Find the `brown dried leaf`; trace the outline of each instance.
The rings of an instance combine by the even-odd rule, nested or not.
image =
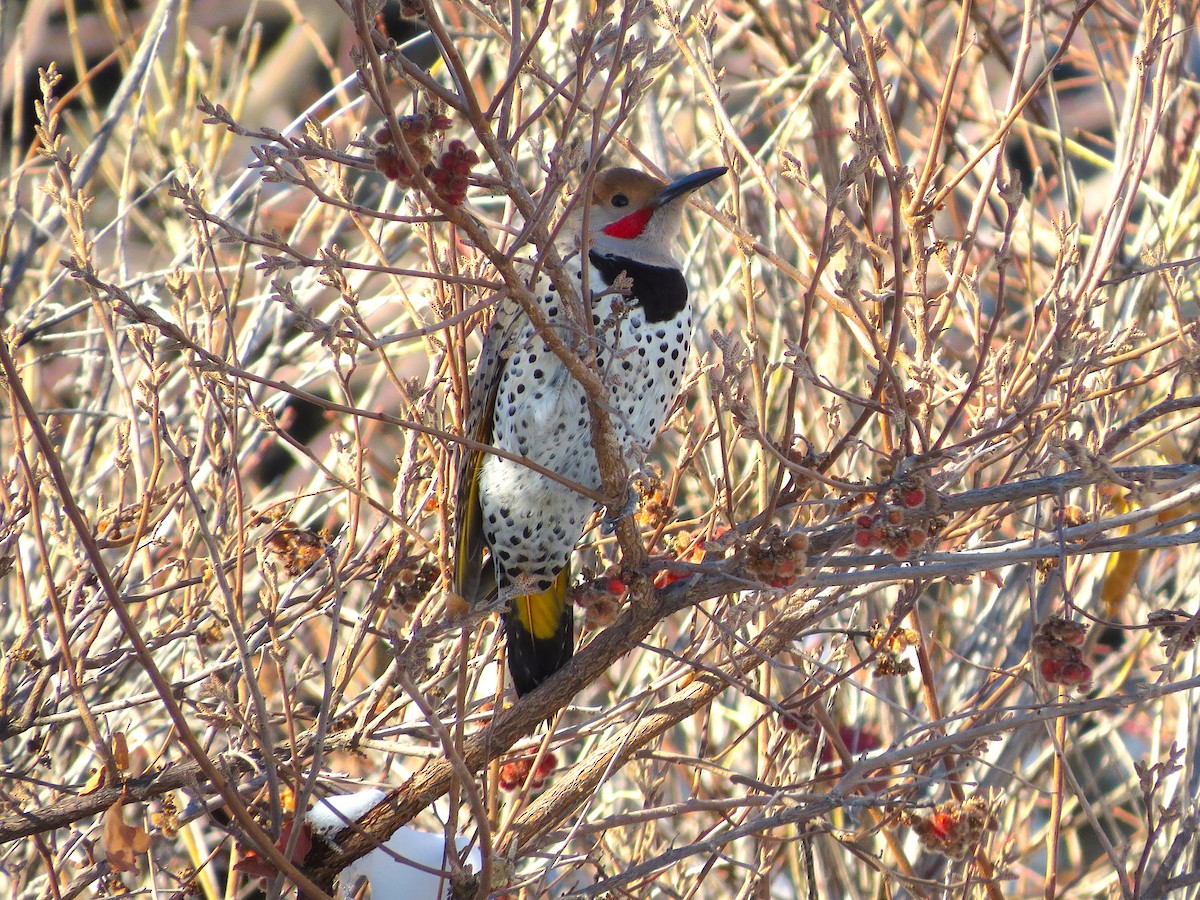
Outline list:
[[[139,868],[136,859],[136,854],[148,852],[150,842],[149,834],[140,826],[130,826],[124,821],[122,811],[125,801],[123,796],[109,807],[105,813],[104,830],[104,844],[109,864],[114,871],[123,872],[137,872]]]

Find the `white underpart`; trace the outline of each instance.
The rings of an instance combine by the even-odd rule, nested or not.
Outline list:
[[[623,308],[627,299],[613,294],[593,268],[589,272],[595,306],[598,371],[609,388],[610,415],[632,473],[638,469],[679,393],[692,329],[690,306],[669,321],[646,324],[641,306],[631,306],[614,327],[605,328],[616,300]],[[589,414],[583,388],[531,327],[516,339],[499,384],[493,421],[493,442],[498,448],[527,458],[592,490],[600,487]],[[529,579],[542,591],[566,563],[595,505],[590,499],[516,462],[490,455],[481,464],[480,491],[484,531],[506,577],[501,579],[502,599],[530,591]],[[534,291],[551,323],[567,320],[560,298],[543,281]],[[561,327],[559,333],[570,346],[580,337]]]

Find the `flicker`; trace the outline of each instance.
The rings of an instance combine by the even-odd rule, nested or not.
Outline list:
[[[667,183],[633,168],[608,168],[594,177],[586,218],[589,234],[582,235],[584,205],[578,203],[563,229],[567,274],[582,283],[585,269],[590,290],[578,294],[591,302],[596,371],[607,388],[610,417],[631,472],[637,469],[672,408],[681,387],[691,339],[692,312],[687,285],[672,247],[680,232],[683,209],[691,193],[727,172],[726,167],[709,168]],[[473,606],[503,600],[509,672],[519,696],[531,691],[565,665],[574,653],[574,615],[567,598],[571,556],[596,506],[590,498],[512,459],[468,449],[459,464],[454,590]],[[587,488],[600,489],[600,478],[586,394],[514,299],[501,302],[486,335],[471,387],[466,434],[474,440],[529,460]],[[530,288],[548,324],[570,346],[582,351],[584,337],[550,280],[543,275]]]

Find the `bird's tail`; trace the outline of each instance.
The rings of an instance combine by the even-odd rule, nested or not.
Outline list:
[[[572,657],[574,648],[573,613],[566,596],[570,574],[568,565],[563,568],[547,591],[513,598],[509,612],[504,615],[506,631],[508,667],[519,696],[528,693],[564,666]]]

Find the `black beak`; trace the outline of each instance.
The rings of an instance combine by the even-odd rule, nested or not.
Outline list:
[[[655,198],[655,205],[660,206],[686,195],[705,185],[728,172],[727,166],[720,166],[699,171],[682,177],[667,185]]]

